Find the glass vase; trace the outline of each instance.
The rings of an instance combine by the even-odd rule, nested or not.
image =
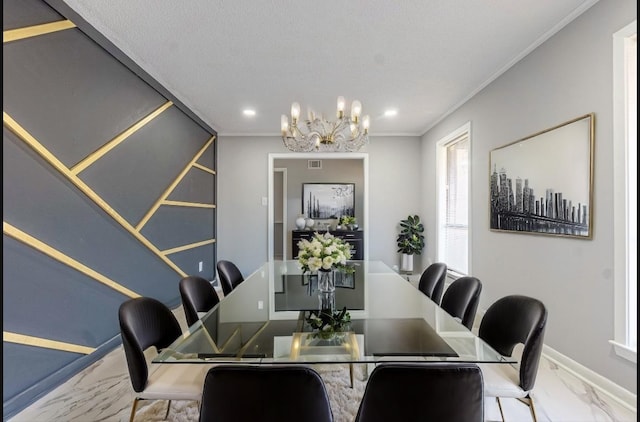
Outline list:
[[[320,269],[318,272],[318,290],[321,292],[335,292],[335,275],[333,269],[329,270]]]
[[[331,315],[335,312],[335,292],[318,292],[319,305],[318,309],[320,313],[325,313]]]

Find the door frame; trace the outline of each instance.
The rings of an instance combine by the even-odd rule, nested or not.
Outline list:
[[[267,225],[268,229],[268,247],[267,256],[269,261],[274,260],[274,223],[275,219],[274,204],[274,161],[278,159],[299,159],[303,160],[316,159],[330,160],[337,159],[361,159],[363,163],[363,178],[364,182],[363,191],[363,212],[364,220],[361,225],[364,237],[364,260],[368,260],[369,253],[369,249],[368,245],[369,241],[368,229],[369,213],[369,172],[368,153],[268,153],[268,221]],[[286,194],[282,200],[286,202]]]

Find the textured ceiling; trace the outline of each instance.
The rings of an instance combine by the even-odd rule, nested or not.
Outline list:
[[[280,114],[289,114],[291,102],[299,101],[304,116],[308,107],[329,117],[335,115],[336,99],[341,94],[349,103],[356,98],[362,102],[363,113],[371,116],[371,135],[420,135],[596,2],[592,0],[327,0],[320,1],[302,0],[217,0],[64,0],[67,4],[222,135],[277,135],[280,130]],[[242,110],[248,107],[255,109],[256,115],[250,118],[243,116]],[[397,109],[396,117],[384,117],[385,109]]]

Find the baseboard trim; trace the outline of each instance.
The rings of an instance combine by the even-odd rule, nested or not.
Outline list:
[[[543,356],[551,361],[572,375],[596,389],[632,412],[637,413],[637,395],[627,390],[604,377],[553,349],[545,344],[543,347]]]

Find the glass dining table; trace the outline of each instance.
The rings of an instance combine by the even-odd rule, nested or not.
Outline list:
[[[335,291],[331,293],[319,292],[316,276],[301,273],[296,260],[266,262],[179,337],[176,341],[157,355],[152,362],[168,364],[186,363],[265,364],[361,363],[373,364],[385,361],[462,362],[507,364],[516,363],[514,359],[502,356],[471,331],[437,305],[408,281],[381,261],[349,261],[350,271],[336,275]],[[330,338],[312,328],[308,321],[310,314],[329,307],[336,310],[347,309],[352,319],[345,329]]]

